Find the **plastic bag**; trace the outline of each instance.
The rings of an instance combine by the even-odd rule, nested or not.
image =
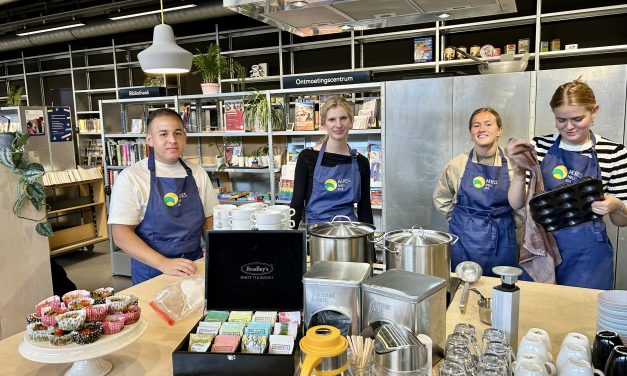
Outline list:
[[[149,305],[171,326],[178,321],[186,319],[204,305],[204,277],[199,275],[195,275],[184,278],[179,281],[164,288],[156,295],[155,300],[151,301]]]

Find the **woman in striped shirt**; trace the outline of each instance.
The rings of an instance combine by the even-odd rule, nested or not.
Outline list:
[[[585,176],[602,179],[605,193],[604,199],[592,202],[592,211],[601,216],[608,215],[612,223],[619,226],[627,226],[627,210],[624,202],[627,198],[627,152],[623,145],[608,140],[590,131],[599,110],[593,91],[587,84],[578,79],[559,86],[550,101],[558,134],[535,137],[532,142],[537,152],[546,191],[564,184],[572,185],[578,182]],[[613,252],[603,220],[599,217],[591,221],[559,230],[553,232],[563,261],[555,270],[557,284],[602,289],[612,289],[614,282]],[[509,192],[509,200],[512,207],[518,209],[524,206],[525,194],[525,171],[513,163],[515,170]]]

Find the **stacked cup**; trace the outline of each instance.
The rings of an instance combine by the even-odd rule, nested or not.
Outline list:
[[[274,210],[287,214],[287,216],[283,222],[282,223],[282,229],[288,230],[294,227],[294,221],[290,219],[294,215],[295,211],[296,210],[287,205],[273,205],[275,206],[270,206],[266,209],[269,210]]]
[[[238,206],[229,204],[222,205],[218,205],[214,206],[213,211],[213,228],[217,230],[222,230],[231,229],[229,222],[229,214],[231,210],[236,208]]]
[[[256,207],[245,204],[233,209],[229,213],[229,224],[233,230],[250,230],[253,225],[253,221],[251,219],[251,215],[256,212]]]
[[[252,213],[250,216],[252,223],[251,227],[260,230],[280,230],[284,229],[284,223],[289,216],[287,213],[278,210],[274,210],[269,208],[265,208]]]

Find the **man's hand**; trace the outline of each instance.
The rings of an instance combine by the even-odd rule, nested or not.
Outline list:
[[[196,267],[193,261],[187,259],[181,258],[177,258],[171,259],[164,257],[156,268],[164,274],[176,276],[187,276],[192,275],[196,273]]]

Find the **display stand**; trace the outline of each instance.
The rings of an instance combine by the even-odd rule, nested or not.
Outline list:
[[[136,323],[131,325],[125,326],[121,332],[113,335],[104,335],[98,340],[92,344],[82,345],[74,343],[64,346],[53,346],[51,343],[31,341],[24,333],[24,339],[20,342],[18,350],[23,357],[32,361],[44,363],[68,363],[73,362],[72,366],[65,374],[65,376],[103,376],[109,373],[112,368],[112,364],[101,357],[123,348],[137,340],[146,330],[148,326],[146,319],[142,318]]]

